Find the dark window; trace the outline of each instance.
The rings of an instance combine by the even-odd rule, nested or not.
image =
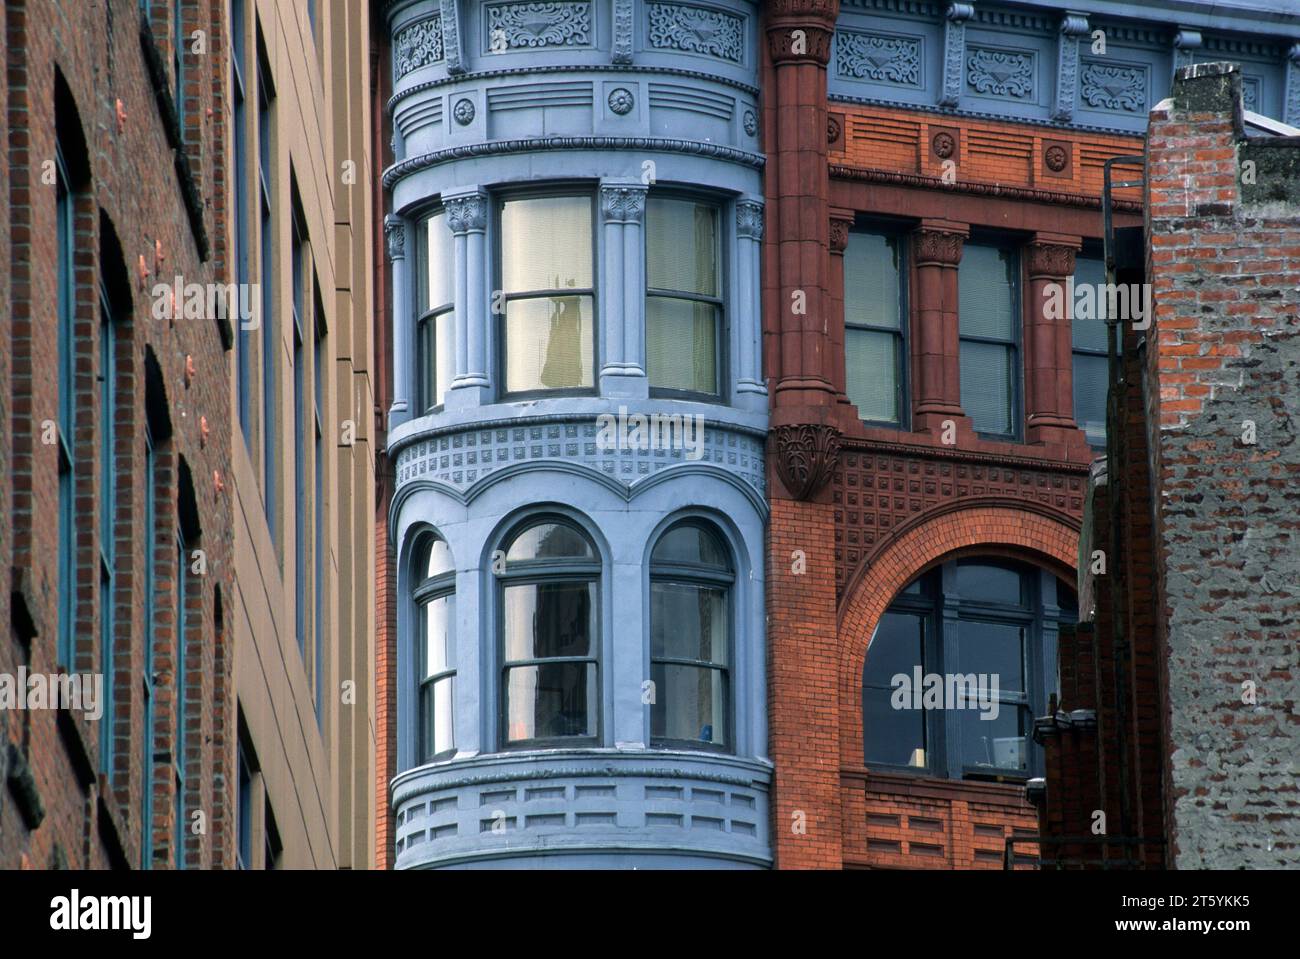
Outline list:
[[[319,283],[314,280],[314,352],[312,369],[314,394],[314,452],[313,456],[314,486],[313,514],[315,530],[313,547],[314,571],[314,612],[313,623],[314,653],[314,689],[318,724],[323,724],[323,686],[326,668],[324,650],[325,633],[324,600],[327,548],[324,522],[325,506],[326,446],[324,439],[325,382],[328,375],[325,316]]]
[[[504,391],[510,395],[554,391],[590,390],[594,384],[593,202],[588,194],[514,199],[502,203],[499,216],[501,289],[504,297],[501,334]]]
[[[116,580],[115,524],[117,513],[116,452],[115,431],[117,419],[116,337],[118,328],[107,291],[100,287],[100,426],[101,436],[100,459],[100,528],[99,538],[100,584],[100,652],[101,671],[104,678],[103,707],[99,728],[99,761],[101,773],[112,776],[113,740],[113,700],[115,655],[114,632],[114,595]]]
[[[76,379],[75,288],[73,253],[75,234],[73,196],[61,145],[56,147],[56,212],[58,393],[58,491],[59,499],[58,532],[59,596],[57,646],[57,663],[71,672],[75,667],[74,647],[76,600],[75,576],[76,554],[75,544],[77,521],[74,498],[74,392]]]
[[[902,425],[906,419],[906,348],[905,271],[903,267],[903,239],[895,235],[852,231],[844,254],[845,376],[847,397],[865,421],[887,425]]]
[[[152,820],[154,777],[155,712],[154,661],[157,606],[156,596],[159,580],[157,565],[157,546],[154,537],[158,524],[157,485],[162,479],[152,431],[146,421],[145,431],[144,510],[143,525],[145,577],[142,686],[141,690],[143,725],[142,748],[142,791],[141,826],[142,868],[150,869],[152,854]]]
[[[253,775],[244,744],[241,737],[237,749],[238,774],[237,817],[237,869],[252,869],[252,829]]]
[[[417,325],[419,380],[419,410],[426,412],[441,406],[455,373],[454,338],[454,247],[445,212],[440,210],[421,221],[418,235],[419,265],[417,272]]]
[[[186,604],[188,585],[189,551],[178,523],[178,533],[176,547],[176,652],[174,701],[176,707],[173,759],[175,786],[174,812],[175,824],[175,868],[185,869],[185,837],[188,831],[185,800],[186,782],[186,711],[188,695],[186,646],[188,626]]]
[[[291,225],[293,356],[294,398],[294,477],[295,635],[300,652],[307,666],[308,592],[307,578],[308,530],[307,506],[309,499],[307,452],[308,426],[306,421],[310,372],[307,367],[307,351],[305,339],[305,273],[306,269],[305,228],[295,210]]]
[[[446,541],[427,533],[416,550],[413,570],[414,594],[417,611],[417,666],[419,717],[419,762],[426,762],[455,751],[454,711],[455,565]]]
[[[264,805],[264,855],[263,870],[273,870],[279,868],[282,849],[282,843],[280,839],[274,814],[268,798]]]
[[[730,747],[730,665],[733,571],[728,551],[715,531],[690,521],[672,528],[658,540],[651,557],[651,675],[654,697],[651,708],[651,738],[654,745],[674,745]]]
[[[262,311],[263,393],[263,450],[264,508],[272,542],[279,546],[280,541],[277,510],[278,495],[276,466],[279,447],[276,414],[277,381],[276,372],[276,335],[273,256],[274,246],[274,224],[272,196],[271,105],[274,95],[269,86],[270,69],[262,53],[260,41],[257,70],[258,96],[258,119],[260,238],[260,272]]]
[[[721,367],[723,355],[723,310],[719,218],[717,206],[685,199],[651,196],[646,205],[646,370],[651,388],[658,393],[718,397],[721,393]]]
[[[502,707],[505,745],[527,744],[542,741],[596,741],[599,725],[599,648],[598,605],[600,561],[593,545],[581,531],[561,519],[534,520],[506,541],[503,571],[499,577],[502,664]]]
[[[236,301],[240,306],[237,315],[238,334],[236,371],[239,421],[251,455],[252,410],[251,403],[252,335],[242,307],[250,305],[248,295],[250,279],[247,206],[248,202],[247,182],[248,172],[245,73],[244,0],[231,0],[231,22],[232,54],[231,59],[233,116],[232,120],[233,186],[233,260],[238,286]]]
[[[1042,772],[1042,760],[1030,737],[1033,716],[1043,712],[1055,683],[1058,623],[1078,618],[1073,590],[1050,574],[1026,565],[1000,560],[971,559],[947,563],[917,579],[898,595],[884,614],[869,645],[863,673],[864,758],[867,765],[908,768],[947,778],[1024,779]]]
[[[183,11],[184,0],[172,0],[172,25],[173,29],[172,48],[173,56],[174,100],[178,120],[179,136],[183,142],[185,138],[185,84],[184,55],[185,37]]]
[[[1070,311],[1073,349],[1073,389],[1075,420],[1078,426],[1085,431],[1089,444],[1104,447],[1106,439],[1106,406],[1109,381],[1108,360],[1108,328],[1106,323],[1108,299],[1105,295],[1106,273],[1104,261],[1099,258],[1077,256],[1074,277],[1075,295],[1067,307]],[[1075,308],[1081,301],[1081,291],[1086,285],[1092,292],[1082,299],[1085,309]]]
[[[1018,354],[1019,308],[1018,286],[1019,260],[1015,249],[969,243],[964,248],[959,268],[960,392],[962,406],[978,433],[999,438],[1017,439],[1019,432],[1020,363]]]

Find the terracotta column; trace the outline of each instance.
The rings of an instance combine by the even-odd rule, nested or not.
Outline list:
[[[1026,378],[1025,403],[1028,442],[1077,446],[1082,438],[1073,417],[1073,368],[1071,324],[1072,306],[1067,295],[1067,281],[1074,273],[1076,252],[1081,246],[1081,238],[1037,232],[1025,248],[1028,284],[1024,315],[1024,343]]]
[[[943,431],[945,421],[953,420],[959,433],[970,433],[971,425],[960,405],[960,345],[958,321],[958,268],[969,229],[967,225],[944,220],[926,219],[912,234],[912,249],[915,266],[915,307],[912,311],[911,344],[913,379],[913,430],[927,432]]]
[[[828,288],[829,308],[828,312],[830,345],[830,379],[838,403],[846,405],[850,402],[846,394],[845,335],[845,276],[844,255],[854,217],[853,211],[835,209],[831,211],[830,228],[830,262]]]

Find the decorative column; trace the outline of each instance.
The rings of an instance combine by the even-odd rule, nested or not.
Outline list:
[[[837,210],[831,211],[830,232],[829,319],[829,329],[831,353],[830,361],[831,381],[839,404],[850,404],[846,393],[846,382],[847,378],[845,344],[845,278],[844,255],[854,218],[853,211]]]
[[[762,378],[761,363],[761,320],[762,298],[760,279],[761,245],[764,228],[763,205],[759,200],[745,199],[736,202],[736,267],[731,325],[734,331],[733,393],[736,405],[751,407],[757,411],[767,411],[767,390]]]
[[[405,225],[402,219],[393,215],[387,215],[384,222],[388,256],[392,266],[392,315],[394,348],[393,367],[393,402],[390,408],[388,428],[392,429],[410,418],[411,372],[413,366],[412,345],[413,319],[409,299],[409,284],[405,258]]]
[[[948,4],[944,29],[944,61],[943,86],[939,101],[940,106],[957,107],[963,86],[963,77],[965,57],[965,22],[974,16],[974,5],[968,2],[953,2]]]
[[[1026,399],[1027,440],[1031,443],[1063,443],[1076,446],[1081,436],[1073,419],[1072,304],[1067,302],[1067,282],[1074,274],[1076,253],[1082,244],[1079,238],[1037,232],[1025,248],[1029,286],[1025,309]]]
[[[488,400],[486,392],[490,385],[487,374],[486,347],[490,337],[488,326],[491,320],[485,299],[487,289],[485,239],[488,197],[483,192],[473,191],[443,197],[448,225],[454,237],[454,260],[456,373],[446,398],[448,408],[480,404]]]
[[[921,226],[912,233],[912,249],[916,272],[916,307],[913,313],[911,348],[915,387],[913,429],[917,431],[943,431],[947,420],[953,420],[959,431],[969,431],[971,426],[960,405],[960,340],[958,316],[958,268],[969,229],[966,225],[944,220],[923,220]]]
[[[605,256],[601,295],[603,331],[602,344],[603,362],[600,373],[602,395],[611,396],[646,397],[648,390],[644,360],[645,324],[645,295],[643,224],[648,187],[638,183],[602,185],[600,191],[602,228],[604,232]]]
[[[1079,63],[1079,42],[1081,37],[1089,35],[1089,24],[1086,14],[1069,11],[1063,15],[1060,23],[1058,41],[1058,60],[1056,102],[1053,118],[1062,122],[1070,122],[1077,95]]]

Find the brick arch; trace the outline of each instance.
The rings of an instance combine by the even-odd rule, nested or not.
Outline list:
[[[884,612],[897,594],[922,572],[958,556],[976,554],[1009,556],[1041,566],[1068,579],[1076,570],[1079,535],[1079,524],[1071,517],[1045,510],[1026,509],[1024,502],[1008,505],[983,503],[955,505],[938,513],[931,513],[900,530],[864,561],[847,587],[839,618],[840,656],[840,742],[844,765],[861,766],[863,751],[863,736],[860,696],[861,675],[865,663],[867,642]]]

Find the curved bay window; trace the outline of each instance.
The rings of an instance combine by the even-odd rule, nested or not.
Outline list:
[[[646,203],[646,366],[651,388],[657,392],[678,393],[716,397],[720,394],[720,353],[722,313],[718,208],[691,200],[651,196]]]
[[[454,375],[454,247],[444,211],[440,210],[421,220],[417,233],[418,254],[417,281],[417,335],[419,408],[422,414],[441,406]]]
[[[510,199],[500,206],[500,288],[504,302],[500,341],[506,394],[590,390],[594,384],[593,201],[588,194]]]
[[[599,734],[599,612],[600,558],[590,539],[575,526],[561,519],[549,518],[531,521],[506,540],[503,566],[498,577],[502,661],[501,700],[504,745],[511,746],[595,741]]]
[[[418,693],[418,760],[426,763],[455,751],[453,705],[455,670],[453,660],[453,646],[455,631],[455,568],[450,549],[445,541],[427,533],[414,552],[413,570],[416,581],[413,594],[417,609],[416,649]]]
[[[865,762],[868,766],[906,768],[945,778],[1022,780],[1041,773],[1041,755],[1031,739],[1033,717],[1045,713],[1049,691],[1055,689],[1058,623],[1078,620],[1074,590],[1048,572],[1010,561],[977,559],[952,561],[924,574],[902,591],[883,615],[869,646],[863,673],[863,722]]]
[[[720,537],[701,524],[690,522],[675,526],[661,537],[651,555],[651,677],[655,694],[651,710],[651,744],[727,749],[731,744],[729,714],[729,671],[731,636],[731,593],[735,577],[729,554]]]

